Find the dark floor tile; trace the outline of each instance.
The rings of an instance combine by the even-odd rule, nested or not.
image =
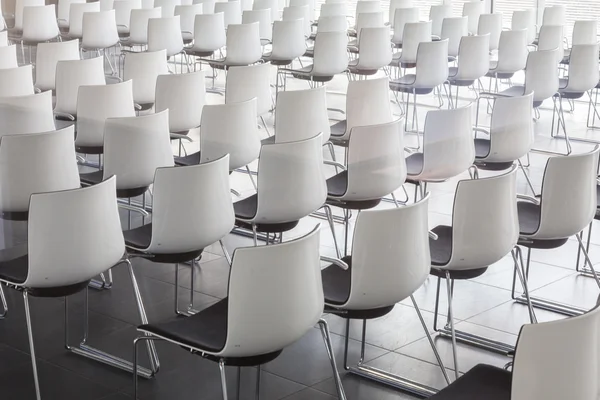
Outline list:
[[[0,374],[4,373],[25,364],[29,363],[31,358],[30,358],[29,354],[23,352],[8,346],[8,345],[0,343]]]
[[[98,400],[133,400],[133,397],[122,393],[115,393],[101,399]]]
[[[286,400],[334,400],[338,398],[330,395],[311,388],[307,388],[284,398]]]
[[[209,262],[199,264],[194,267],[194,291],[220,298],[223,298],[227,296],[230,267],[225,258],[219,258]],[[179,269],[179,281],[180,287],[191,289],[191,265],[180,264]],[[155,278],[174,284],[175,280],[175,276],[174,271],[170,271]]]
[[[345,374],[342,379],[345,393],[348,400],[414,400],[420,398],[410,394],[388,386],[350,374]],[[330,398],[337,398],[335,383],[332,378],[315,385],[313,388],[320,392],[320,391],[328,393],[333,397]],[[329,399],[328,396],[322,399]]]

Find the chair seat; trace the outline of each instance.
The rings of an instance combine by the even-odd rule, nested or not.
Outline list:
[[[328,82],[332,80],[334,76],[328,75],[312,75],[313,65],[311,65],[304,67],[300,69],[292,70],[288,70],[294,78],[305,80],[311,80],[317,82]]]
[[[414,153],[407,157],[406,156],[407,176],[415,176],[419,175],[423,171],[424,161],[424,153]]]
[[[497,71],[498,66],[498,62],[499,61],[495,60],[494,61],[490,61],[490,68],[488,72],[485,76],[487,77],[501,79],[509,79],[513,77],[514,76],[514,72],[501,72]]]
[[[416,80],[416,75],[412,74],[408,74],[400,78],[390,81],[389,86],[390,90],[395,91],[407,93],[428,94],[432,92],[434,88],[429,88],[415,87],[414,84]]]
[[[76,152],[84,154],[94,155],[103,154],[104,152],[103,146],[76,146]],[[58,127],[57,125],[57,129],[59,129]]]
[[[348,65],[348,71],[351,73],[359,75],[364,75],[366,76],[373,75],[377,74],[378,70],[379,69],[365,69],[358,66],[359,60],[359,58],[354,59],[356,60],[351,60]]]
[[[176,157],[175,156],[174,161],[177,166],[185,166],[196,165],[200,164],[201,156],[200,152],[196,152],[186,156],[180,157]]]
[[[192,56],[197,57],[209,57],[213,55],[215,51],[208,51],[191,48],[187,49],[185,49],[185,53]]]
[[[236,202],[233,204],[234,208],[234,211],[236,218],[249,219],[247,220],[253,219],[256,215],[258,203],[258,198],[257,194],[251,196]]]
[[[151,242],[152,234],[152,223],[150,223],[139,227],[124,231],[123,230],[123,234],[126,246],[131,247],[138,249],[144,249],[148,248]]]
[[[102,182],[103,178],[103,170],[93,171],[95,172],[85,173],[80,173],[80,182],[89,185],[94,185],[99,183]]]
[[[483,364],[479,364],[436,394],[429,398],[431,400],[510,400],[511,396],[512,373],[500,368]]]
[[[348,175],[347,171],[343,171],[326,180],[328,196],[340,197],[345,195],[347,190],[348,182]]]
[[[568,89],[568,85],[569,81],[568,78],[560,78],[559,81],[559,88],[558,92],[560,93],[562,98],[567,99],[578,99],[584,96],[585,92],[575,92]]]
[[[510,97],[519,97],[524,95],[525,91],[525,90],[524,86],[523,86],[516,85],[511,87],[500,92],[499,93],[500,95]]]
[[[514,162],[512,161],[502,162],[488,161],[484,160],[489,156],[491,147],[491,141],[488,139],[476,138],[474,140],[476,156],[475,164],[479,169],[491,171],[502,171],[511,168]]]
[[[255,194],[251,196],[236,202],[233,204],[236,221],[235,222],[236,226],[242,227],[248,229],[252,229],[252,221],[255,217],[257,212],[258,202],[258,195]],[[294,228],[298,225],[299,221],[292,221],[277,223],[256,223],[256,230],[260,232],[271,233],[279,233],[288,231]]]
[[[541,206],[530,202],[521,201],[517,203],[520,234],[525,236],[532,235],[537,231],[540,224],[541,216]],[[568,238],[550,239],[534,239],[524,238],[519,240],[518,244],[528,248],[545,249],[551,249],[560,247],[568,241]]]
[[[471,80],[459,79],[455,79],[458,73],[458,67],[451,67],[450,66],[449,71],[448,81],[450,85],[459,86],[469,86],[473,84],[475,80],[469,79]]]
[[[491,141],[487,139],[477,138],[474,141],[475,148],[476,158],[484,158],[488,156],[490,152],[491,148]]]
[[[308,47],[303,56],[305,57],[314,58],[314,47]]]
[[[342,197],[346,194],[348,185],[348,175],[347,171],[343,171],[326,180],[328,193],[327,204],[345,209],[356,210],[363,210],[370,209],[377,206],[381,202],[381,198],[368,199],[362,200],[344,200]]]
[[[278,66],[284,66],[292,64],[293,60],[289,59],[281,59],[273,58],[271,52],[267,53],[265,53],[261,59],[265,62],[269,62],[273,65]]]
[[[342,136],[346,133],[347,127],[347,120],[343,120],[337,122],[330,127],[331,136]]]
[[[275,144],[275,135],[268,137],[262,140],[261,141],[261,145],[264,145]]]
[[[441,278],[446,278],[446,269],[434,268],[437,266],[445,266],[450,262],[452,254],[452,226],[439,225],[431,230],[438,236],[438,239],[429,238],[431,261],[432,267],[430,271],[431,275]],[[488,266],[483,266],[479,268],[463,269],[464,270],[455,269],[449,270],[450,275],[450,279],[464,280],[465,279],[472,279],[480,276],[487,271]]]

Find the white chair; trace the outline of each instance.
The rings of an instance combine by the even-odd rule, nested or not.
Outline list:
[[[273,32],[271,52],[264,54],[262,58],[265,61],[277,66],[277,67],[290,65],[295,60],[302,56],[305,52],[306,48],[306,43],[305,39],[302,19],[290,20],[285,20],[273,22]],[[284,17],[286,11],[287,7],[284,11]]]
[[[363,13],[373,13],[382,12],[383,10],[381,2],[378,0],[358,0],[356,3],[356,7],[354,19],[355,23],[354,27],[355,33],[357,33],[358,21],[359,15]],[[352,30],[350,32],[352,35]]]
[[[527,30],[523,29],[519,30],[510,30],[502,31],[498,49],[498,59],[495,61],[490,61],[490,69],[486,75],[487,76],[495,79],[495,91],[498,91],[498,79],[511,79],[517,71],[524,70],[527,62],[528,53]],[[490,79],[489,90],[492,91],[492,79]]]
[[[319,19],[322,17],[338,16],[342,16],[346,17],[348,12],[347,11],[347,5],[344,1],[339,3],[329,3],[321,4],[320,10],[320,14]]]
[[[149,8],[135,9],[131,10],[131,14],[129,26],[129,37],[121,39],[121,44],[128,47],[139,46],[147,46],[148,42],[148,23],[150,19],[160,18],[162,12],[160,7],[158,8]]]
[[[215,8],[216,0],[193,0],[192,4],[202,4],[203,10],[203,14],[214,14],[215,12]]]
[[[388,14],[388,18],[386,22],[389,25],[394,25],[396,11],[399,9],[408,9],[419,8],[415,7],[412,0],[391,0],[389,4]]]
[[[155,99],[157,76],[168,73],[166,50],[163,50],[151,52],[130,53],[126,53],[124,61],[123,76],[123,80],[133,80],[133,97],[137,111],[147,110],[153,107]]]
[[[417,55],[419,46],[421,43],[430,42],[432,39],[432,28],[431,21],[424,22],[406,23],[404,29],[402,51],[394,55],[390,66],[401,68],[414,68],[416,63]]]
[[[267,133],[268,133],[267,125],[264,119],[264,115],[270,111],[273,106],[270,85],[270,64],[263,63],[249,66],[231,67],[228,72],[226,80],[225,95],[225,103],[230,104],[247,101],[254,98],[258,99],[256,109],[257,113],[256,118],[260,118]]]
[[[58,61],[75,60],[80,60],[79,45],[79,39],[74,40],[59,42],[39,43],[37,47],[36,54],[35,83],[35,87],[41,91],[51,90],[55,90],[56,68]]]
[[[454,17],[450,18],[445,18],[442,23],[440,39],[448,39],[448,61],[455,61],[459,51],[461,41],[463,37],[468,36],[468,17]]]
[[[71,4],[76,3],[85,3],[85,0],[59,0],[57,3],[57,22],[60,30],[68,31],[69,26],[70,22],[70,8]]]
[[[393,35],[391,40],[395,47],[402,47],[403,36],[404,32],[404,28],[407,23],[412,23],[419,22],[419,8],[415,7],[410,8],[396,8],[395,13],[390,20],[391,24],[393,27]]]
[[[15,0],[14,17],[14,25],[11,31],[19,37],[23,30],[24,15],[24,11],[25,7],[40,6],[45,6],[45,0]]]
[[[54,118],[52,107],[52,91],[47,91],[38,94],[16,97],[0,98],[0,136],[15,134],[25,134],[46,132],[55,130]]]
[[[224,22],[227,29],[230,24],[241,24],[242,20],[242,13],[241,6],[239,1],[229,1],[225,2],[218,2],[215,4],[214,13],[224,13]]]
[[[85,13],[83,17],[83,34],[81,42],[81,49],[88,52],[92,51],[101,52],[108,63],[111,69],[113,76],[117,74],[110,57],[106,50],[119,44],[119,35],[116,22],[115,14],[115,10]]]
[[[258,22],[246,24],[231,24],[227,27],[226,40],[226,53],[225,57],[218,59],[204,59],[213,69],[222,69],[226,70],[233,66],[245,66],[260,62],[262,55],[262,50]]]
[[[243,12],[242,17],[242,24],[250,24],[256,22],[259,24],[259,36],[261,45],[266,45],[271,43],[272,39],[272,30],[271,13],[270,9],[257,9],[253,10],[248,10]]]
[[[318,227],[308,234],[294,241],[268,246],[237,249],[234,255],[229,281],[228,297],[207,308],[193,317],[138,327],[141,332],[159,338],[169,337],[168,341],[193,353],[206,354],[208,359],[218,362],[221,374],[221,383],[223,398],[228,399],[225,366],[259,366],[276,358],[284,348],[299,340],[318,323],[321,329],[332,368],[339,399],[346,399],[336,364],[327,323],[321,317],[324,305],[322,284],[320,276],[319,238]],[[210,337],[214,345],[206,345],[208,331],[195,329],[196,323],[213,327],[213,333]],[[255,386],[260,388],[260,372]],[[137,395],[137,382],[134,386],[134,396]],[[179,332],[193,332],[189,336]],[[297,312],[288,313],[292,309]]]
[[[100,11],[109,11],[113,9],[114,3],[115,0],[98,0],[100,4]]]
[[[537,34],[536,19],[536,10],[532,8],[533,9],[520,10],[514,11],[512,15],[511,26],[511,30],[520,30],[525,29],[527,32],[527,44],[530,45],[534,43],[536,39]]]
[[[55,5],[49,5],[45,6],[28,6],[23,9],[23,23],[21,39],[21,43],[25,45],[37,45],[38,43],[50,41],[56,39],[60,34],[57,22]]]
[[[120,37],[127,37],[130,33],[131,11],[135,9],[142,9],[142,4],[141,0],[114,0],[113,7],[115,11],[115,19],[119,36]]]
[[[459,95],[460,87],[469,86],[473,85],[488,73],[490,68],[489,51],[490,33],[484,35],[466,36],[461,39],[461,43],[459,49],[457,66],[449,68],[448,84],[449,88],[449,101],[451,106],[456,108],[459,104]],[[456,86],[456,98],[454,102],[452,98],[452,86]]]
[[[551,50],[557,49],[556,55],[558,59],[557,62],[561,62],[564,58],[564,46],[563,33],[564,27],[559,25],[543,25],[540,29],[538,40],[537,49],[542,51]]]
[[[384,27],[364,28],[360,29],[360,36],[358,40],[358,57],[348,62],[348,73],[357,76],[375,75],[379,70],[388,66],[392,60],[392,49],[389,42],[390,32],[389,26],[382,26]]]
[[[309,5],[304,5],[302,6],[286,7],[283,9],[281,21],[293,21],[298,19],[302,20],[303,33],[305,38],[309,38],[312,32],[311,15]]]
[[[96,58],[81,60],[63,60],[57,62],[56,71],[56,101],[54,111],[56,115],[73,121],[77,115],[77,99],[79,87],[89,85],[105,85],[106,81],[104,73],[104,61],[103,57],[96,57]]]
[[[183,39],[181,33],[180,20],[180,16],[169,17],[153,18],[148,20],[148,51],[153,52],[165,49],[167,57],[173,57],[183,52],[184,46]]]
[[[100,2],[92,2],[90,3],[73,3],[70,5],[69,22],[69,29],[67,35],[70,39],[81,39],[83,35],[83,18],[85,13],[98,12],[100,11]]]
[[[133,101],[132,80],[109,85],[88,85],[79,87],[77,98],[77,136],[75,140],[75,144],[77,152],[85,154],[103,154],[105,123],[108,118],[134,117],[135,113]]]
[[[178,5],[182,5],[182,1],[180,0],[154,0],[154,7],[160,7],[161,9],[161,17],[163,18],[167,18],[172,17],[176,14],[174,14],[175,8]]]
[[[194,38],[195,26],[195,22],[196,16],[202,14],[202,4],[193,4],[189,5],[179,5],[175,7],[174,15],[180,15],[180,21],[181,31],[184,43],[184,44],[188,44],[192,42]]]
[[[477,35],[482,35],[489,34],[490,36],[489,51],[492,52],[498,50],[499,46],[500,37],[503,29],[502,28],[503,22],[501,13],[495,13],[491,14],[481,14],[479,18],[478,28],[477,31]]]
[[[594,44],[598,42],[598,22],[595,20],[579,20],[574,22],[571,44],[571,46],[582,45],[590,45]],[[571,49],[566,49],[564,59],[560,62],[568,65]]]
[[[8,69],[0,69],[0,97],[4,98],[8,97],[34,95],[33,76],[32,65],[23,65],[25,66]]]
[[[479,22],[479,18],[485,11],[485,7],[486,3],[483,1],[468,1],[463,4],[462,16],[468,17],[468,30],[470,34],[476,34],[478,30]]]
[[[434,36],[441,37],[442,27],[444,19],[452,17],[452,5],[448,4],[444,4],[442,5],[433,5],[430,7],[429,20],[432,21],[432,33]]]
[[[211,57],[215,52],[226,45],[226,32],[224,22],[224,13],[217,13],[215,14],[208,14],[196,15],[194,26],[194,38],[192,46],[185,49],[186,54],[196,57]]]
[[[355,27],[355,32],[356,39],[351,40],[348,44],[348,48],[350,52],[356,53],[360,36],[361,30],[365,28],[376,27],[384,27],[384,11],[378,11],[376,12],[364,13],[358,14]],[[367,0],[372,1],[374,0]]]
[[[315,17],[316,11],[316,4],[315,0],[290,0],[288,6],[289,7],[302,7],[307,6],[309,11],[309,24],[311,24],[318,19]],[[284,11],[286,7],[284,7]]]
[[[566,22],[566,5],[555,5],[553,6],[549,6],[544,8],[542,22],[542,26],[547,25],[552,25],[565,26]]]
[[[271,23],[275,21],[280,19],[279,4],[278,0],[254,0],[252,4],[252,11],[261,10],[270,10],[270,21]]]
[[[8,31],[0,31],[0,47],[4,47],[8,46]]]
[[[79,176],[73,143],[74,133],[74,127],[70,126],[61,130],[55,131],[31,134],[5,135],[0,140],[0,184],[3,189],[0,195],[0,211],[2,219],[24,221],[28,219],[31,195],[37,193],[54,192],[75,189],[80,187]],[[22,157],[26,153],[35,158]]]

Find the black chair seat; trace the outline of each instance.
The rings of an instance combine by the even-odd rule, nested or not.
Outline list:
[[[139,227],[124,231],[123,234],[126,246],[130,247],[134,254],[142,254],[142,252],[134,249],[145,249],[150,245],[152,237],[152,223],[150,223]],[[149,258],[150,261],[160,263],[181,263],[193,260],[201,256],[203,249],[198,249],[193,251],[178,253],[153,253],[151,258]]]
[[[273,65],[278,66],[286,66],[292,64],[293,60],[286,59],[286,60],[277,59],[273,59],[272,57],[272,53],[270,53],[270,52],[263,55],[262,60],[265,62],[270,62],[272,66]]]
[[[469,86],[473,84],[475,80],[465,80],[455,79],[456,74],[457,75],[458,71],[458,67],[450,67],[449,70],[449,74],[448,81],[451,85],[464,87],[465,86]]]
[[[4,220],[11,221],[27,221],[28,219],[29,211],[27,210],[25,211],[4,211],[0,212],[0,218]]]
[[[236,226],[245,228],[251,230],[252,228],[252,224],[244,220],[252,220],[256,215],[258,203],[258,195],[255,194],[233,204],[236,219],[235,224]],[[278,223],[256,223],[256,230],[260,232],[269,233],[279,233],[288,231],[294,228],[298,225],[299,221],[293,221]]]
[[[513,161],[505,162],[493,162],[481,160],[489,156],[491,148],[491,141],[487,139],[477,138],[474,141],[476,157],[475,164],[479,169],[493,171],[500,171],[508,169],[513,165]]]
[[[344,195],[347,191],[348,179],[348,175],[347,171],[343,171],[326,180],[328,196],[333,196],[340,197]]]
[[[276,142],[275,139],[275,135],[271,136],[262,140],[261,141],[261,145],[265,145],[274,144]]]
[[[435,266],[442,266],[446,265],[450,262],[452,254],[452,227],[441,225],[432,229],[432,232],[438,236],[438,239],[429,238],[432,267],[430,271],[431,275],[441,278],[446,278],[446,270],[435,268]],[[483,266],[485,267],[465,270],[450,270],[450,278],[459,280],[476,278],[486,272],[488,266]]]
[[[445,388],[428,399],[433,400],[510,400],[511,396],[512,375],[509,371],[496,367],[484,364],[479,364]]]
[[[90,185],[100,184],[103,180],[103,170],[99,170],[93,172],[80,174],[80,180],[83,184]],[[125,188],[117,189],[116,192],[117,197],[122,198],[128,198],[135,197],[139,196],[143,194],[148,190],[148,186],[142,186],[144,187],[129,188]]]
[[[255,217],[257,210],[258,202],[258,198],[257,194],[251,196],[236,202],[233,204],[234,208],[234,211],[236,218],[251,219]]]
[[[337,122],[330,127],[331,135],[332,136],[341,136],[345,134],[346,133],[347,125],[347,120],[343,120]]]
[[[214,53],[214,51],[197,51],[190,49],[188,49],[184,51],[187,54],[196,57],[209,57],[213,55]]]
[[[359,68],[353,65],[349,65],[348,70],[350,73],[360,75],[368,76],[377,74],[378,70],[376,69],[365,69]]]
[[[294,70],[288,70],[294,78],[304,80],[308,80],[316,82],[328,82],[332,80],[333,76],[328,75],[324,76],[312,75],[311,73],[313,69],[313,65],[308,66],[300,69]]]
[[[91,155],[103,154],[104,152],[103,146],[76,146],[76,152],[84,154],[93,154]]]
[[[540,223],[541,215],[541,206],[530,202],[521,201],[517,203],[520,232],[523,235],[531,235],[537,232]],[[520,238],[518,244],[525,247],[535,249],[550,249],[557,248],[565,244],[568,240],[568,238],[551,239],[538,239]]]
[[[424,157],[423,153],[414,153],[406,157],[407,175],[416,175],[420,174],[423,170],[424,162]]]
[[[491,146],[491,141],[487,139],[476,138],[474,141],[475,148],[476,158],[484,158],[488,156],[490,152]]]
[[[195,152],[195,153],[187,155],[188,156],[179,157],[175,157],[174,161],[177,166],[187,166],[196,165],[200,164],[201,156],[200,152]]]
[[[599,220],[600,218],[600,185],[597,185],[597,210],[595,215],[595,219]]]
[[[347,171],[343,171],[326,180],[328,192],[327,204],[345,209],[356,210],[366,210],[377,206],[381,202],[381,198],[362,200],[340,200],[335,197],[340,197],[345,195],[348,187],[348,175]]]

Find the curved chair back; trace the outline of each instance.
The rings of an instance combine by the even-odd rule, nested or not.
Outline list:
[[[133,94],[134,102],[138,104],[153,104],[155,100],[156,84],[158,76],[164,74],[168,74],[167,57],[166,50],[162,50],[151,52],[126,53],[124,63],[123,80],[133,80]]]
[[[260,10],[269,10],[269,15],[270,23],[274,22],[274,21],[279,19],[279,4],[278,0],[254,0],[252,5],[251,10],[255,11]]]
[[[48,193],[33,194],[31,198],[28,228],[28,275],[23,287],[49,287],[73,285],[89,280],[118,263],[124,255],[125,247],[115,195],[115,181],[114,177],[104,182],[85,188]]]
[[[429,194],[424,199],[404,207],[381,210],[368,210],[361,212],[357,218],[352,245],[352,261],[350,293],[347,302],[341,307],[355,310],[381,308],[394,305],[412,295],[427,279],[431,266],[428,232],[428,208]]]
[[[490,52],[498,50],[500,38],[502,31],[503,26],[502,15],[501,13],[494,13],[490,14],[481,14],[479,18],[478,28],[477,31],[477,35],[483,35],[488,34],[490,35],[489,46],[489,50]]]
[[[224,22],[224,13],[222,13],[196,15],[194,25],[194,42],[191,51],[208,52],[216,51],[226,45],[226,34]]]
[[[581,232],[592,220],[596,211],[596,179],[598,167],[598,153],[600,149],[597,145],[593,152],[567,156],[558,156],[549,158],[547,162],[542,185],[541,200],[541,212],[540,223],[537,230],[531,237],[539,239],[548,239],[567,238]]]
[[[148,44],[148,24],[150,19],[160,18],[162,12],[160,7],[156,8],[140,9],[131,10],[129,37],[129,42],[133,44],[145,45]]]
[[[322,313],[324,305],[319,250],[319,226],[308,234],[296,240],[270,246],[239,248],[235,250],[229,280],[227,336],[225,345],[219,355],[226,357],[239,357],[262,354],[278,351],[299,339],[317,323]]]
[[[534,141],[533,116],[533,92],[523,96],[513,97],[498,98],[494,103],[491,120],[490,137],[490,153],[484,160],[492,162],[510,162],[515,161],[526,155],[532,148]]]
[[[100,2],[92,2],[90,3],[72,3],[70,7],[69,28],[68,36],[71,38],[82,38],[83,34],[83,17],[85,13],[98,12],[100,11]]]
[[[390,21],[393,26],[393,31],[392,42],[396,44],[401,44],[403,40],[404,28],[407,23],[414,23],[419,22],[419,7],[412,7],[410,8],[396,8],[394,11],[394,15],[390,14]]]
[[[377,11],[379,12],[362,13],[358,15],[356,23],[356,27],[357,39],[360,40],[361,31],[365,28],[376,27],[384,27],[384,11]]]
[[[203,10],[203,14],[214,14],[215,12],[215,8],[216,0],[193,0],[192,3],[195,4],[202,4]]]
[[[416,63],[418,50],[420,43],[431,42],[432,32],[432,25],[430,20],[426,22],[409,23],[405,24],[403,38],[403,43],[401,57],[400,59],[402,63]]]
[[[273,22],[273,34],[272,43],[271,60],[294,60],[303,55],[306,50],[306,43],[302,19],[287,20]]]
[[[169,126],[170,132],[182,132],[186,133],[190,130],[199,127],[202,114],[202,109],[205,103],[205,82],[204,71],[197,71],[188,73],[159,75],[156,82],[155,111],[158,112],[169,109]]]
[[[24,21],[24,10],[26,7],[39,6],[45,6],[45,0],[15,0],[14,19],[14,27],[13,27],[15,31],[23,31]]]
[[[453,17],[444,19],[442,25],[440,39],[448,39],[448,56],[457,57],[462,37],[468,36],[468,17]]]
[[[489,51],[489,46],[490,36],[489,33],[484,35],[465,36],[461,40],[458,57],[458,66],[457,75],[451,79],[455,80],[462,80],[466,81],[477,80],[486,75],[490,68]]]
[[[389,95],[389,79],[386,77],[374,79],[351,81],[348,84],[346,100],[346,130],[344,135],[340,139],[347,140],[353,127],[375,125],[385,124],[393,121],[391,106]]]
[[[256,215],[253,221],[258,224],[263,223],[280,223],[296,221],[308,215],[324,205],[327,193],[323,164],[322,133],[302,141],[263,145],[260,153],[258,169],[258,202]]]
[[[390,31],[389,26],[381,26],[383,27],[369,28],[363,28],[361,31],[361,35],[359,41],[359,58],[355,68],[366,70],[377,70],[388,66],[393,58],[392,49],[389,43]]]
[[[563,37],[564,27],[561,25],[543,25],[540,30],[539,35],[538,46],[538,50],[551,50],[558,49],[556,56],[558,62],[562,61],[564,57],[564,48]]]
[[[135,117],[132,86],[132,80],[123,82],[109,85],[99,85],[83,86],[79,87],[77,102],[77,136],[75,142],[77,147],[102,147],[104,142],[105,123],[108,118]]]
[[[148,51],[156,51],[166,49],[167,51],[167,56],[170,57],[180,53],[183,49],[183,41],[180,24],[180,16],[171,16],[173,17],[152,18],[148,20]]]
[[[598,43],[583,45],[574,45],[571,50],[569,66],[568,83],[564,91],[584,93],[595,88],[600,78],[598,53],[599,55],[599,47]]]
[[[404,155],[403,134],[404,136],[403,119],[379,125],[363,126],[351,128],[348,150],[348,183],[346,193],[340,199],[350,201],[356,201],[378,199],[388,195],[403,185],[406,178],[406,166]]]
[[[39,43],[37,46],[36,57],[35,80],[35,86],[42,91],[55,89],[56,75],[56,68],[58,61],[75,60],[80,60],[79,45],[79,39],[74,40],[59,42]]]
[[[272,40],[272,34],[271,9],[256,9],[254,10],[248,10],[243,12],[242,17],[242,24],[250,24],[256,22],[259,26],[259,35],[260,41],[268,43]]]
[[[157,168],[174,166],[174,162],[171,148],[168,124],[168,111],[163,111],[158,113],[135,117],[113,118],[107,119],[105,124],[104,145],[104,165],[103,174],[105,179],[113,175],[117,175],[117,189],[130,189],[146,187],[153,183],[155,172]]]
[[[565,26],[566,22],[566,5],[555,5],[553,6],[545,7],[543,13],[542,26],[547,25],[554,25]]]
[[[383,10],[381,2],[378,0],[358,0],[356,3],[355,16],[355,20],[357,24],[359,15],[363,13],[371,13],[382,12]]]
[[[55,39],[60,34],[57,22],[56,11],[55,4],[50,5],[34,6],[28,6],[23,9],[23,23],[22,40],[25,42],[34,43],[43,42]]]
[[[52,106],[52,91],[48,91],[37,94],[15,97],[4,97],[0,98],[0,138],[4,135],[38,133],[51,131],[55,130],[54,117]]]
[[[260,26],[258,22],[244,24],[230,24],[227,29],[226,38],[226,45],[227,51],[225,59],[228,65],[249,65],[258,62],[262,56],[262,51],[260,33]]]
[[[311,11],[308,4],[307,5],[288,7],[284,7],[282,15],[282,21],[291,21],[299,19],[303,20],[302,21],[302,29],[304,37],[309,37],[312,31],[311,22]],[[275,35],[274,31],[272,35]]]
[[[241,16],[242,13],[240,1],[229,1],[225,2],[219,2],[215,3],[214,13],[224,13],[224,19],[226,29],[230,24],[241,24],[242,21]]]
[[[468,30],[470,34],[476,34],[478,29],[479,23],[479,18],[485,11],[485,2],[481,1],[471,1],[463,3],[463,9],[462,16],[468,17]]]
[[[0,69],[0,97],[6,98],[6,97],[34,95],[34,90],[32,74],[32,65],[27,64],[21,67],[6,69]]]
[[[225,155],[219,159],[209,162],[197,165],[178,167],[158,168],[154,177],[153,196],[152,231],[151,241],[146,251],[154,253],[183,253],[205,248],[221,239],[233,229],[235,219],[230,191],[229,178],[229,156]]]
[[[59,27],[64,28],[69,27],[70,19],[70,8],[71,4],[76,3],[85,3],[85,0],[59,0],[57,3],[57,20]]]
[[[443,21],[444,19],[452,17],[452,5],[448,4],[441,5],[433,5],[430,7],[429,20],[432,21],[432,34],[441,38]]]
[[[299,7],[308,6],[309,11],[309,15],[308,15],[311,25],[313,21],[316,21],[315,15],[316,11],[316,7],[315,0],[290,0],[288,4],[289,7]]]
[[[277,103],[275,110],[275,143],[286,143],[309,139],[320,133],[324,144],[330,139],[330,128],[327,110],[326,91],[324,86],[312,89],[283,91],[278,94]]]
[[[330,32],[346,32],[348,28],[348,25],[346,17],[342,15],[334,16],[324,16],[320,15],[317,28],[317,33]]]
[[[119,36],[117,26],[115,10],[86,13],[83,16],[83,34],[81,43],[81,47],[85,49],[105,49],[116,45],[119,41]]]
[[[511,30],[515,31],[525,29],[527,32],[527,44],[532,44],[536,39],[537,34],[536,21],[536,10],[532,8],[531,9],[521,10],[514,11],[512,15],[511,26]]]
[[[113,9],[114,1],[116,0],[98,0],[100,4],[100,11],[108,11]]]
[[[256,122],[256,99],[251,99],[246,101],[233,103],[212,105],[205,105],[202,114],[202,123],[200,129],[200,149],[201,163],[214,161],[229,153],[229,171],[244,167],[258,158],[261,147],[260,139]]]
[[[344,16],[345,19],[347,15],[347,5],[344,1],[340,3],[326,3],[321,5],[320,10],[320,15],[319,20],[321,17],[340,16]]]
[[[538,106],[546,99],[550,98],[557,92],[559,87],[558,64],[557,49],[552,50],[540,50],[530,52],[528,56],[525,74],[525,94],[534,93],[534,106]]]
[[[389,3],[388,13],[388,17],[387,21],[390,25],[394,26],[395,16],[397,10],[400,9],[414,9],[414,8],[418,9],[418,7],[414,7],[413,0],[391,0]]]
[[[316,76],[332,76],[343,72],[348,68],[347,45],[347,33],[338,31],[336,32],[319,32],[315,40],[314,51],[314,57],[312,74]]]
[[[113,7],[115,11],[115,19],[117,26],[118,32],[126,34],[130,32],[131,11],[135,9],[142,9],[142,4],[141,0],[114,0]]]
[[[500,38],[498,50],[498,63],[496,68],[496,72],[501,73],[513,73],[524,69],[527,63],[528,51],[527,47],[528,43],[527,32],[526,28],[519,30],[510,30],[502,31]]]
[[[18,67],[16,51],[16,45],[13,44],[8,46],[0,47],[0,69],[14,68]]]
[[[56,71],[56,97],[55,112],[65,113],[75,116],[77,111],[77,101],[78,91],[80,86],[95,85],[105,85],[106,83],[104,72],[104,61],[103,57],[96,57],[96,58],[80,60],[62,60],[57,62]]]
[[[270,85],[270,65],[266,63],[246,66],[233,67],[229,68],[226,80],[225,97],[225,102],[227,104],[246,101],[256,97],[257,101],[257,116],[263,115],[271,109],[272,103]]]
[[[160,7],[161,9],[161,16],[162,18],[166,18],[173,17],[174,15],[175,6],[183,4],[181,0],[154,0],[154,7]]]
[[[195,26],[195,19],[197,15],[201,15],[203,8],[202,4],[190,4],[186,5],[179,5],[175,7],[174,15],[180,16],[180,26],[181,30],[184,40],[191,40],[194,38]]]
[[[465,172],[473,163],[475,156],[472,128],[472,104],[465,107],[448,110],[436,110],[427,112],[423,137],[423,161],[422,180],[445,180]]]
[[[443,268],[453,270],[466,270],[494,264],[510,253],[517,243],[519,236],[519,227],[517,207],[516,179],[517,167],[513,166],[508,173],[491,177],[459,181],[455,195],[453,211],[452,238],[452,251],[450,259]]]
[[[574,46],[579,45],[583,45],[596,44],[598,41],[598,20],[578,20],[580,21],[575,21],[573,31],[571,45]]]
[[[447,58],[448,50],[448,39],[438,41],[421,43],[418,48],[416,60],[416,76],[414,85],[418,88],[433,88],[442,84],[447,80],[448,76]]]
[[[74,127],[70,126],[61,130],[41,133],[31,134],[5,135],[0,140],[0,188],[0,212],[5,213],[26,213],[29,208],[30,198],[33,193],[40,193],[67,190],[80,187],[79,175],[73,141],[74,133]],[[22,155],[27,153],[28,157]]]

